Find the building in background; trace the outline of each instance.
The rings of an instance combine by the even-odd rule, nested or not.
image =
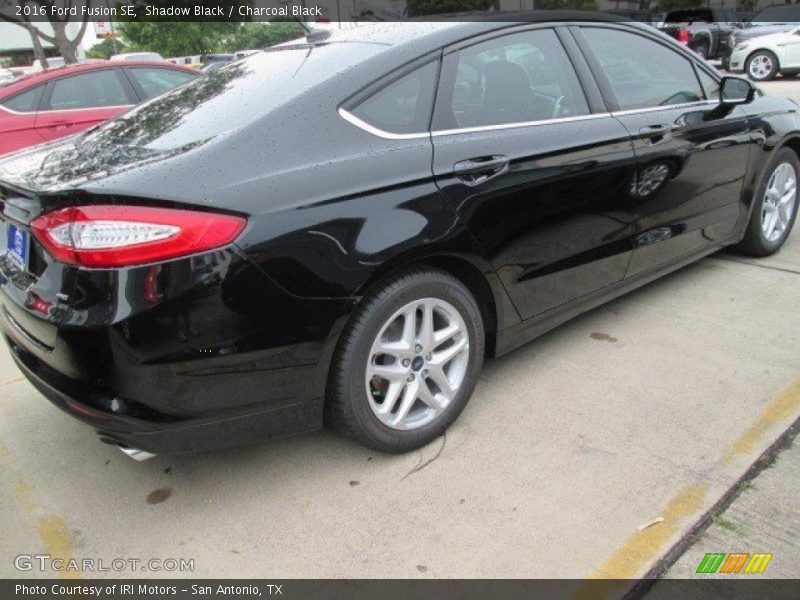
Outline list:
[[[6,23],[0,22],[0,66],[18,66],[31,65],[35,58],[33,48],[33,44],[29,32],[24,28],[12,23]],[[46,57],[59,56],[58,49],[44,39],[39,38]],[[76,22],[67,25],[67,36],[74,37],[80,29],[80,23]],[[39,28],[48,35],[52,35],[52,29],[48,23],[32,23],[35,27]],[[83,42],[78,48],[78,55],[81,60],[84,56]]]

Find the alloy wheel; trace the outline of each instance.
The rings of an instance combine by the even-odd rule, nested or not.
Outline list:
[[[769,76],[773,69],[773,61],[770,56],[763,54],[759,54],[751,59],[749,66],[749,73],[753,79],[760,80],[764,79]]]
[[[777,166],[770,177],[764,197],[762,205],[761,225],[764,236],[769,242],[775,242],[783,236],[791,221],[797,199],[797,175],[792,165],[787,162],[783,162]]]
[[[453,305],[441,299],[427,297],[410,302],[398,310],[385,322],[372,345],[366,367],[365,381],[369,405],[376,417],[385,425],[396,430],[416,429],[432,422],[452,403],[465,379],[470,353],[468,332],[463,317]]]

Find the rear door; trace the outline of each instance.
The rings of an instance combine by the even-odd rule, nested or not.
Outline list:
[[[78,73],[56,79],[48,82],[40,109],[36,119],[36,130],[44,140],[51,140],[73,134],[99,123],[119,114],[138,101],[130,84],[118,68],[107,68]]]
[[[637,222],[636,248],[628,273],[632,276],[718,245],[732,234],[744,208],[740,201],[751,139],[747,114],[742,107],[720,110],[717,76],[694,62],[684,51],[656,35],[625,26],[586,24],[572,29],[591,64],[612,113],[626,128],[634,141],[638,172],[634,196]]]
[[[44,140],[37,131],[35,125],[37,111],[45,88],[44,83],[15,94],[0,101],[0,154],[6,153],[40,143]]]
[[[553,26],[522,26],[460,44],[445,50],[432,128],[434,174],[438,185],[492,263],[524,320],[621,281],[633,249],[633,207],[628,193],[636,165],[628,132],[607,111],[573,39],[561,36]]]

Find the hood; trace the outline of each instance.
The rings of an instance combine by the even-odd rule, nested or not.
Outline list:
[[[761,25],[734,30],[733,34],[737,43],[747,40],[751,40],[755,38],[780,33],[785,33],[797,27],[800,23],[783,23],[785,24]]]

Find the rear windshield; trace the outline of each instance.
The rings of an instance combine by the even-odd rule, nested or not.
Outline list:
[[[384,46],[376,44],[335,43],[322,46],[285,46],[258,53],[209,73],[139,106],[83,136],[80,142],[142,147],[154,151],[168,151],[200,143],[254,121],[327,79],[334,77],[357,62],[379,51]],[[298,121],[304,117],[298,113]]]
[[[675,11],[668,13],[664,22],[681,23],[706,22],[713,22],[713,14],[711,10],[697,9],[695,10],[689,10]]]

